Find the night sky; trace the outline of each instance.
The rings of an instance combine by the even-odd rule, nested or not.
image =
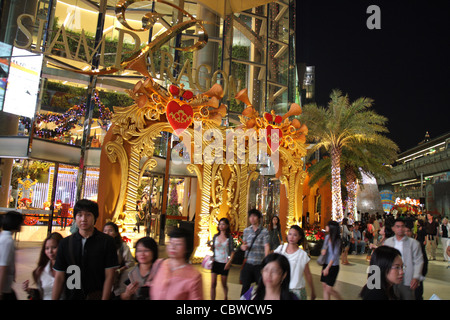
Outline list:
[[[362,95],[374,99],[374,111],[388,118],[389,137],[398,144],[402,152],[417,145],[423,139],[427,130],[432,139],[450,131],[449,102],[450,90],[450,1],[422,1],[338,0],[332,1],[314,0],[297,1],[297,62],[305,62],[309,65],[314,65],[316,73],[316,102],[323,107],[327,105],[331,91],[335,88],[349,94],[351,102]],[[365,12],[370,5],[377,5],[381,11],[381,30],[368,30],[366,22],[371,15]]]

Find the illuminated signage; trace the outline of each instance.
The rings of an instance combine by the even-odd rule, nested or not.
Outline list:
[[[29,51],[14,47],[12,53],[8,80],[7,81],[6,91],[4,100],[3,111],[6,112],[31,118],[34,116],[39,89],[41,66],[42,68],[43,55],[29,52]]]
[[[420,200],[418,199],[412,199],[408,197],[406,199],[396,198],[395,203],[395,205],[403,205],[407,204],[415,206],[420,206]]]
[[[201,49],[207,42],[207,34],[202,22],[197,19],[182,9],[168,2],[159,0],[162,3],[180,11],[191,19],[175,25],[171,27],[141,49],[140,37],[133,31],[146,31],[164,15],[157,13],[147,13],[146,17],[150,22],[145,24],[144,28],[138,30],[131,28],[126,21],[124,12],[128,5],[118,5],[118,12],[117,17],[119,21],[126,29],[114,28],[119,34],[115,54],[115,63],[111,66],[95,69],[88,68],[81,70],[76,68],[56,66],[66,70],[88,75],[99,75],[110,74],[129,69],[137,71],[146,76],[161,80],[167,80],[175,84],[188,84],[191,90],[205,91],[218,81],[223,81],[224,93],[236,94],[239,90],[240,86],[239,82],[222,70],[214,70],[213,66],[203,64],[193,69],[191,59],[186,59],[177,77],[174,77],[174,56],[166,51],[158,52],[158,57],[161,61],[158,71],[156,70],[154,53],[160,46],[187,29],[194,26],[199,29],[197,42],[190,47],[176,48],[181,51],[193,51]],[[64,24],[57,29],[48,45],[43,49],[42,44],[46,20],[27,14],[22,14],[17,19],[18,29],[28,40],[24,43],[15,40],[14,45],[19,48],[47,55],[53,55],[55,46],[60,45],[65,58],[92,65],[94,56],[98,54],[100,66],[105,66],[105,33],[95,48],[89,48],[86,33],[83,29],[77,40],[67,33]],[[123,41],[126,33],[134,39],[134,50],[124,53]],[[76,50],[71,50],[68,43],[71,36],[77,43]],[[131,58],[122,61],[123,54],[132,54]],[[38,30],[37,37],[33,37],[33,28]],[[80,55],[84,50],[85,56]],[[58,60],[57,55],[53,58]]]

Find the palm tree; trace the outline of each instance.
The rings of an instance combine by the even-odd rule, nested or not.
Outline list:
[[[362,162],[371,163],[376,160],[378,161],[378,155],[369,155],[368,150],[363,148],[363,146],[386,146],[386,149],[391,149],[398,150],[394,142],[382,134],[388,132],[386,125],[387,119],[370,109],[374,101],[370,98],[362,97],[350,103],[348,95],[344,96],[340,90],[333,90],[330,96],[330,101],[327,108],[321,107],[314,103],[310,104],[304,106],[301,118],[305,122],[309,129],[308,137],[316,142],[311,152],[323,147],[330,154],[331,168],[332,202],[332,220],[342,220],[343,214],[341,188],[341,157],[344,152],[348,152],[358,156]]]
[[[390,176],[391,172],[390,168],[386,165],[391,163],[396,160],[398,148],[396,144],[392,142],[388,145],[365,144],[349,145],[344,147],[342,151],[341,160],[341,179],[342,183],[341,187],[346,187],[347,195],[346,203],[347,211],[355,213],[357,200],[356,196],[358,181],[362,179],[362,173],[377,178],[386,178]],[[320,161],[311,165],[307,170],[310,176],[309,185],[311,188],[322,179],[321,186],[332,181],[331,176],[331,158],[325,155]]]

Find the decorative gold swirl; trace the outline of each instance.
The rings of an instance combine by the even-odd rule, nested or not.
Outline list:
[[[122,211],[125,199],[127,183],[128,171],[128,157],[124,148],[123,147],[123,138],[119,136],[115,141],[111,141],[107,143],[105,147],[106,153],[108,158],[111,163],[119,162],[122,174],[121,173],[120,189],[117,204],[113,215],[114,219],[118,219],[117,218]]]

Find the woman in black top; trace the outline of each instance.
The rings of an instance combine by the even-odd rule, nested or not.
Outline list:
[[[360,295],[363,300],[396,300],[399,298],[394,294],[393,285],[402,283],[404,274],[403,265],[401,254],[397,249],[387,246],[382,246],[373,251],[371,258],[367,284],[363,288]]]
[[[421,219],[417,219],[417,229],[416,240],[420,243],[422,251],[424,262],[422,272],[423,277],[427,274],[428,264],[428,257],[426,253],[426,239],[427,233],[425,229],[425,221]]]
[[[446,249],[448,245],[449,233],[448,219],[446,218],[445,217],[442,221],[440,233],[441,243],[443,248],[444,262],[450,261],[449,260],[449,258],[447,252],[446,254]]]
[[[281,230],[280,220],[278,216],[273,216],[272,220],[268,227],[269,234],[270,248],[271,252],[276,249],[279,245],[283,243],[282,237]]]

